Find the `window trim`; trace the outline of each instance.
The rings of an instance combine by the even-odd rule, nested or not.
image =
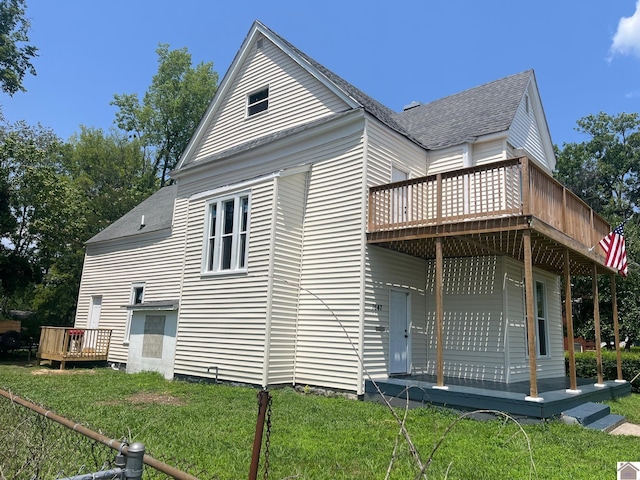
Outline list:
[[[211,199],[205,202],[201,272],[202,275],[225,275],[246,272],[248,267],[248,255],[250,234],[251,212],[251,191],[241,191]],[[234,202],[231,234],[223,234],[224,214],[223,205],[231,200]],[[223,236],[231,239],[230,249],[229,268],[222,268],[223,256]],[[242,200],[246,198],[246,220],[242,218]],[[216,214],[215,230],[212,231],[212,215],[214,205]],[[244,229],[240,229],[244,220]]]
[[[547,292],[547,285],[545,280],[534,278],[534,304],[535,324],[536,334],[535,338],[536,358],[545,359],[550,358],[551,356],[549,337],[548,299]],[[526,357],[529,358],[528,329],[528,324],[526,312],[526,293],[523,288],[523,297],[525,309],[525,339],[525,345]],[[538,307],[538,293],[537,286],[541,284],[543,296],[543,316],[541,316]],[[541,354],[541,339],[539,333],[541,320],[543,322],[544,334],[544,345],[546,352],[545,354]]]
[[[251,118],[256,116],[262,113],[270,111],[269,110],[270,88],[269,84],[265,86],[250,92],[246,95],[246,111],[245,109],[246,118]],[[266,97],[253,102],[251,102],[251,97],[255,95],[259,94],[266,91]],[[266,106],[252,113],[251,110],[252,107],[260,106],[261,104],[265,104]]]
[[[145,282],[134,282],[131,283],[129,304],[132,305],[140,304],[144,302],[145,290]],[[129,309],[127,313],[127,322],[126,322],[124,335],[123,344],[128,344],[130,340],[130,335],[132,319],[134,313],[133,309]],[[137,288],[142,290],[140,300],[140,302],[136,302],[136,292]]]

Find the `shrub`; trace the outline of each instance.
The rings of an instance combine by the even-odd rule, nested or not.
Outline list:
[[[580,378],[590,378],[597,379],[597,370],[596,355],[595,351],[575,353],[576,369],[576,375]],[[631,352],[621,351],[621,361],[623,378],[628,381],[633,380],[640,372],[640,352],[636,350]],[[617,370],[616,351],[602,350],[602,360],[603,376],[604,380],[615,380],[617,377]],[[640,393],[640,377],[632,381],[632,391],[635,393]],[[567,373],[569,370],[568,359],[568,355],[564,354],[567,367]]]

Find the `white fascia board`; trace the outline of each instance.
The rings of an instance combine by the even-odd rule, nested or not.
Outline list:
[[[311,75],[323,84],[335,94],[348,104],[352,109],[361,106],[359,103],[345,92],[323,74],[301,57],[285,43],[267,27],[259,21],[255,21],[260,32],[273,43],[277,46]]]
[[[215,168],[221,168],[226,163],[231,163],[235,165],[239,162],[256,157],[256,152],[260,152],[261,162],[265,163],[275,158],[288,155],[302,148],[306,149],[310,148],[316,143],[321,143],[350,135],[353,131],[364,118],[363,108],[350,111],[338,118],[286,137],[279,138],[267,143],[222,157],[218,158],[214,161],[209,161],[204,158],[193,164],[183,171],[178,171],[171,177],[175,180],[210,169],[215,163]]]
[[[237,76],[250,50],[250,46],[253,45],[254,41],[260,30],[259,27],[260,23],[255,21],[228,69],[217,89],[215,95],[200,122],[195,132],[175,168],[176,170],[182,167],[187,158],[190,156],[196,145],[198,145],[202,137],[206,131],[210,121],[221,104],[234,80]]]
[[[486,142],[500,139],[507,140],[509,131],[504,129],[504,131],[498,132],[493,133],[476,137],[474,139],[470,139],[467,143],[473,144],[478,143]]]
[[[532,106],[534,110],[534,115],[536,120],[547,159],[549,163],[549,170],[554,171],[556,164],[556,159],[551,136],[548,124],[541,99],[536,79],[534,73],[531,73],[530,82],[527,89]]]
[[[223,195],[231,192],[238,191],[247,190],[255,185],[270,181],[278,177],[284,177],[295,174],[308,171],[312,168],[310,164],[305,164],[270,173],[256,178],[233,184],[226,185],[202,192],[194,194],[189,197],[189,201],[199,200],[199,199]]]

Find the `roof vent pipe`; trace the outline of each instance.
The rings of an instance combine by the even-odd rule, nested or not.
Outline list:
[[[413,101],[407,105],[406,104],[403,108],[403,111],[406,111],[411,109],[422,105],[422,103],[414,100],[415,101]]]

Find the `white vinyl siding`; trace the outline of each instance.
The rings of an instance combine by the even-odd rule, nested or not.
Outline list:
[[[385,184],[391,182],[391,174],[393,167],[407,173],[411,179],[426,176],[426,151],[380,124],[377,120],[369,119],[366,124],[368,141],[367,150],[367,187]]]
[[[91,295],[102,295],[102,304],[99,327],[112,329],[109,357],[109,362],[126,363],[128,348],[125,343],[125,331],[129,315],[127,310],[123,307],[131,303],[132,283],[144,283],[144,302],[179,299],[180,274],[182,266],[182,249],[183,241],[179,232],[182,227],[174,222],[173,235],[169,230],[131,237],[122,240],[88,245],[84,263],[75,323],[75,327],[87,327],[88,323]]]
[[[389,367],[389,322],[390,308],[389,301],[391,289],[399,289],[410,293],[411,304],[409,309],[411,313],[411,357],[412,374],[426,373],[428,340],[425,308],[427,308],[424,288],[427,263],[421,259],[373,246],[369,246],[366,253],[365,321],[364,363],[369,374],[375,377],[383,377],[387,375]]]
[[[480,142],[473,144],[473,165],[483,165],[506,159],[506,144],[504,139],[498,139],[486,142]]]
[[[527,352],[525,300],[524,291],[524,278],[523,265],[509,258],[506,262],[506,276],[507,312],[509,363],[509,382],[524,381],[529,380],[529,368]],[[547,356],[537,358],[537,366],[538,378],[553,378],[565,376],[561,298],[559,277],[534,269],[534,281],[542,281],[545,287],[548,341],[549,352]]]
[[[362,122],[361,118],[315,139],[302,150],[289,149],[278,157],[268,149],[264,155],[259,148],[233,162],[212,166],[205,176],[200,173],[181,178],[179,194],[192,197],[187,208],[176,213],[181,216],[189,215],[185,251],[184,281],[178,332],[175,374],[213,378],[214,372],[207,373],[207,366],[217,366],[219,379],[255,384],[268,383],[298,383],[356,390],[358,363],[348,339],[335,320],[332,312],[348,311],[358,304],[362,221]],[[223,195],[218,191],[224,186],[229,195],[251,189],[251,219],[246,273],[212,276],[200,274],[205,201]],[[353,341],[357,341],[358,308],[345,319]],[[311,171],[289,175],[286,168],[308,164]],[[328,364],[326,355],[333,352],[341,359],[337,365]],[[243,182],[248,178],[258,178],[247,187]],[[322,306],[313,295],[318,295],[329,307]],[[270,331],[266,327],[269,311]],[[265,360],[269,363],[265,378]],[[309,199],[305,205],[305,188]]]
[[[468,258],[453,258],[444,260],[443,291],[444,326],[444,375],[461,378],[499,382],[506,381],[504,341],[505,332],[503,310],[502,271],[500,258],[491,256]],[[427,266],[428,276],[426,285],[429,323],[427,332],[428,344],[427,371],[436,374],[435,298],[435,265],[431,260]]]
[[[429,175],[446,172],[464,167],[464,149],[461,147],[456,147],[452,148],[448,148],[443,150],[428,151],[428,169],[427,174]]]
[[[359,339],[361,283],[360,279],[363,223],[362,198],[362,136],[352,138],[348,148],[344,148],[330,161],[315,163],[311,172],[305,219],[299,315],[297,334],[297,353],[295,375],[296,384],[320,385],[331,388],[356,390],[360,366],[353,345],[358,345]]]
[[[237,381],[253,384],[261,384],[263,367],[268,276],[268,263],[271,228],[271,211],[273,188],[273,178],[254,186],[251,191],[251,206],[250,235],[248,248],[247,271],[234,274],[209,276],[201,274],[202,241],[207,199],[191,199],[185,212],[188,216],[185,251],[183,284],[174,373],[182,375],[207,377],[213,375],[214,371],[207,372],[207,367],[217,367],[219,379]]]
[[[324,116],[346,110],[347,105],[332,92],[275,45],[264,37],[262,49],[252,46],[244,64],[239,66],[239,72],[211,120],[210,124],[193,158],[196,161],[239,144],[285,129],[312,121]],[[265,81],[269,84],[268,110],[259,114],[247,117],[247,95],[265,87]]]
[[[523,149],[528,155],[550,170],[549,164],[545,156],[541,132],[539,130],[533,106],[532,104],[526,113],[526,108],[525,95],[523,98],[516,112],[516,114],[510,128],[508,141],[517,148]],[[534,96],[528,95],[531,101],[533,101]]]
[[[277,197],[275,227],[275,233],[272,244],[274,260],[273,265],[272,300],[269,336],[266,347],[268,351],[268,384],[292,383],[294,379],[294,370],[299,291],[301,264],[304,216],[306,204],[308,174],[306,172],[277,178]]]

